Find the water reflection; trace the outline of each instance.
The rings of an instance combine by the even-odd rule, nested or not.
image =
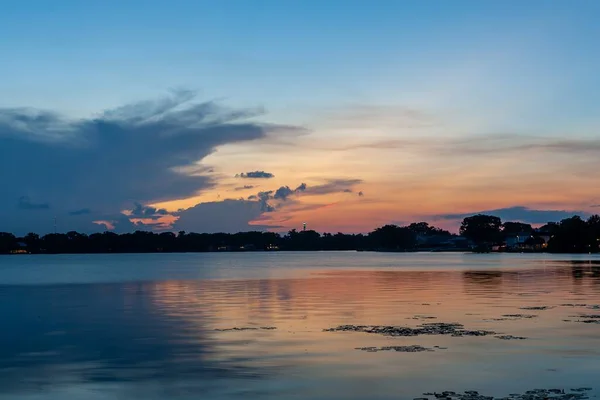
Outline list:
[[[181,380],[192,377],[200,383],[226,378],[260,378],[269,371],[223,359],[215,360],[212,332],[206,326],[210,319],[204,316],[201,308],[195,308],[193,320],[172,317],[166,308],[157,308],[156,297],[160,296],[161,286],[154,283],[135,283],[130,284],[74,285],[33,287],[19,286],[0,287],[0,313],[9,329],[0,329],[0,386],[2,391],[22,390],[33,387],[42,390],[47,386],[77,382],[96,383],[100,382],[157,381]],[[163,300],[168,299],[168,293],[163,293]]]
[[[273,279],[177,280],[66,285],[0,286],[0,314],[6,327],[0,331],[0,395],[18,396],[32,392],[60,391],[74,386],[101,388],[109,393],[107,398],[197,398],[200,394],[212,398],[266,397],[293,398],[414,398],[424,391],[488,389],[500,394],[555,384],[560,380],[574,386],[590,385],[600,368],[597,364],[600,326],[563,321],[571,316],[595,312],[590,306],[600,304],[599,262],[542,261],[519,268],[472,267],[467,269],[347,269],[313,268],[310,275]],[[479,338],[436,336],[394,338],[358,333],[329,333],[322,329],[345,324],[360,324],[417,326],[426,318],[439,322],[460,322],[470,329],[483,329],[530,338],[519,343],[487,337]],[[418,354],[364,354],[354,348],[392,345],[440,346],[448,349]],[[500,322],[503,314],[534,313],[536,318]],[[217,331],[235,327],[257,328],[272,325],[276,330]],[[523,312],[521,308],[544,306],[543,310]]]

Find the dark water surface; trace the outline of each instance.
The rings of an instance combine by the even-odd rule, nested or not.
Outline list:
[[[590,396],[600,395],[600,323],[600,305],[600,258],[591,256],[332,253],[282,253],[14,256],[0,257],[0,399],[220,399],[243,398],[314,399],[412,399],[426,392],[477,390],[485,394],[504,396],[535,388],[595,387]],[[465,329],[494,331],[499,334],[478,337],[441,335],[394,337],[362,332],[323,332],[339,325],[389,325],[413,327],[438,322],[463,324]],[[355,348],[420,345],[433,351],[410,353],[391,351],[368,352]],[[527,337],[521,340],[501,340],[498,335]],[[227,330],[236,327],[250,330]]]

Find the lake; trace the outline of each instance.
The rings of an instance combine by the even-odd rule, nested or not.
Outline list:
[[[0,398],[5,399],[269,399],[414,399],[428,392],[473,390],[500,397],[537,388],[593,388],[585,393],[592,398],[600,393],[600,256],[590,255],[571,256],[496,254],[326,252],[0,256]],[[392,330],[379,327],[387,325],[412,329]]]

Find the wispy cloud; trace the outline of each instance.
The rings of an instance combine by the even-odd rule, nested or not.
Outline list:
[[[352,143],[339,146],[331,146],[324,148],[329,151],[343,151],[361,149],[395,150],[399,149],[410,150],[416,152],[424,152],[431,154],[454,156],[471,156],[523,152],[559,153],[564,154],[589,154],[596,155],[600,153],[600,139],[557,139],[553,137],[544,137],[513,134],[493,134],[491,135],[474,135],[450,138],[438,137],[426,137],[419,139],[409,138],[380,140],[376,141]]]
[[[353,188],[363,182],[361,179],[329,179],[326,183],[319,185],[306,187],[303,193],[314,195],[323,195],[327,194],[343,192],[347,193],[351,193],[355,190]]]
[[[29,197],[25,196],[23,196],[19,198],[18,203],[18,208],[24,210],[46,210],[50,208],[50,205],[47,203],[34,203],[30,201]]]
[[[236,187],[235,186],[234,191],[238,191],[249,190],[254,188],[257,186],[251,185],[243,185],[245,186]]]
[[[91,214],[92,212],[91,210],[87,208],[82,208],[84,209],[80,209],[68,212],[69,215],[74,216],[84,215]]]
[[[581,211],[555,210],[545,210],[533,209],[522,206],[516,206],[512,207],[487,210],[483,210],[466,213],[444,214],[435,216],[436,219],[457,220],[462,219],[477,214],[484,214],[497,216],[506,221],[520,221],[535,224],[540,224],[550,222],[556,222],[574,215],[579,215],[583,217],[589,216],[588,213]]]
[[[441,125],[440,122],[433,114],[422,109],[401,106],[362,104],[355,104],[332,110],[321,111],[319,118],[320,122],[327,128],[355,129],[373,129],[374,126],[385,129],[405,129],[427,128]]]

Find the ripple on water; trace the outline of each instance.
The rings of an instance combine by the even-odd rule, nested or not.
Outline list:
[[[148,400],[210,398],[222,400],[239,399],[241,394],[252,394],[257,398],[409,399],[433,388],[480,389],[482,393],[516,393],[513,400],[535,400],[563,395],[552,391],[525,393],[527,387],[548,387],[554,382],[572,388],[596,383],[600,339],[593,310],[600,310],[600,288],[598,276],[591,273],[599,264],[573,263],[569,256],[429,254],[328,253],[283,253],[69,256],[6,258],[0,259],[0,344],[0,398],[23,399],[63,398],[89,398],[80,394],[68,396],[71,390],[88,390],[121,399],[142,398]],[[564,390],[571,400],[576,400],[599,393]],[[479,400],[474,393],[461,392],[463,399]],[[505,317],[506,324],[488,320]],[[428,324],[433,319],[447,323]]]

